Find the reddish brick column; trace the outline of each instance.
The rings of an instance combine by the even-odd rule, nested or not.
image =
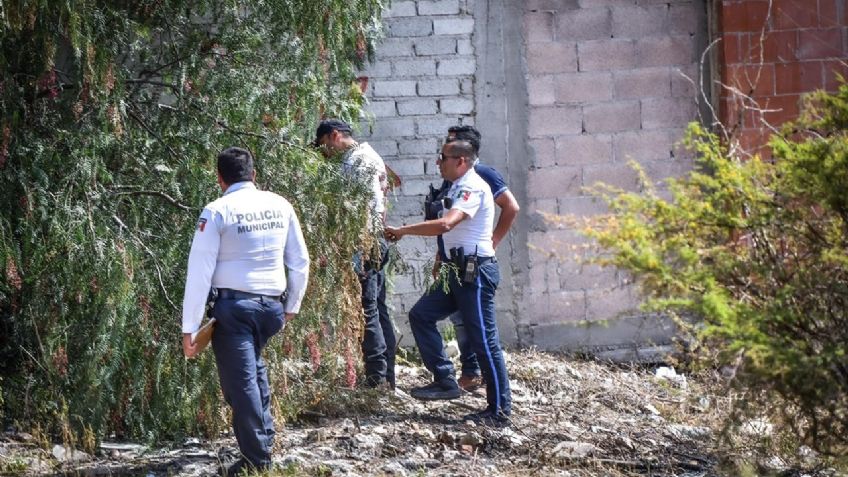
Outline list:
[[[722,40],[719,44],[720,77],[723,84],[720,95],[720,118],[747,152],[769,154],[764,146],[770,134],[770,126],[776,127],[798,116],[801,95],[819,89],[834,91],[838,87],[837,72],[848,79],[848,53],[846,33],[848,24],[848,0],[718,0],[718,21]]]

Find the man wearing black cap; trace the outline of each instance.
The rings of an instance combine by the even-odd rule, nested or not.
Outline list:
[[[365,367],[365,385],[371,387],[395,388],[395,378],[394,374],[396,341],[393,325],[389,316],[386,304],[386,291],[385,274],[383,267],[388,257],[388,247],[384,239],[379,237],[381,257],[363,262],[361,253],[357,254],[360,264],[357,271],[362,290],[362,304],[365,320],[365,327],[362,345]],[[367,143],[358,143],[351,135],[351,128],[346,122],[336,119],[327,119],[320,122],[316,132],[315,146],[319,147],[325,157],[332,157],[341,154],[342,169],[345,174],[364,181],[372,193],[370,204],[370,229],[374,232],[380,234],[384,225],[386,209],[386,192],[388,188],[387,168],[378,153]]]

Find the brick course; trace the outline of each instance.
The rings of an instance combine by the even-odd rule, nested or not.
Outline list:
[[[638,129],[640,126],[640,105],[638,101],[626,100],[624,101],[618,101],[588,105],[583,108],[584,120],[584,127],[587,133],[601,133],[622,131]]]
[[[580,73],[564,74],[558,75],[554,78],[555,86],[555,97],[557,102],[566,103],[583,103],[609,100],[613,98],[613,75],[609,72],[582,72]]]
[[[557,22],[557,40],[590,40],[607,39],[611,37],[612,29],[612,15],[610,9],[585,9],[561,12],[556,18]]]
[[[556,161],[557,165],[579,165],[611,162],[613,157],[612,150],[612,136],[604,134],[582,134],[574,136],[561,136],[556,139]]]
[[[630,40],[608,40],[590,41],[578,43],[578,62],[580,71],[605,71],[626,69],[630,69],[637,66],[636,50],[634,41]]]
[[[582,125],[581,108],[573,106],[554,106],[552,107],[539,107],[531,109],[529,119],[530,137],[537,137],[549,135],[568,134],[579,134],[582,130]]]
[[[416,5],[414,1],[394,1],[388,11],[384,12],[384,17],[388,18],[399,17],[416,16]]]
[[[552,73],[577,72],[577,51],[576,42],[538,42],[528,44],[527,49],[527,60],[529,69],[534,72],[539,73]]]
[[[532,105],[553,105],[556,101],[554,86],[554,77],[550,75],[543,76],[540,76],[528,78],[527,88],[528,88],[529,103]]]
[[[414,43],[415,54],[420,56],[429,55],[446,55],[455,53],[457,48],[457,39],[450,37],[443,37],[436,36],[418,39]]]
[[[437,19],[433,21],[434,30],[434,34],[439,35],[461,35],[466,34],[470,35],[473,31],[474,25],[474,20],[469,18],[458,18],[456,19]]]
[[[428,80],[422,80],[418,81],[417,92],[419,96],[448,96],[459,95],[460,91],[459,82],[455,79],[432,79]]]
[[[738,133],[736,140],[751,153],[757,152],[767,156],[772,152],[765,146],[769,136],[762,130],[764,121],[775,127],[796,118],[799,112],[798,104],[803,94],[821,88],[832,92],[838,87],[833,68],[840,72],[848,70],[844,65],[848,55],[845,28],[848,24],[848,6],[844,0],[824,0],[816,2],[799,2],[791,0],[721,0],[718,4],[718,19],[722,28],[719,52],[722,63],[720,73],[722,82],[745,93],[749,98],[738,97],[731,91],[723,91],[720,106],[720,115],[723,122]],[[754,101],[763,109],[770,110],[761,112],[748,106]]]
[[[460,10],[458,0],[438,0],[436,1],[420,1],[418,4],[418,13],[421,15],[452,15],[459,14]]]
[[[659,5],[657,6],[622,6],[612,9],[612,36],[616,38],[639,38],[651,36],[663,36],[668,34],[669,27],[668,14],[669,9],[667,5]]]
[[[435,115],[438,109],[436,101],[431,99],[414,99],[416,100],[402,101],[397,101],[397,113],[402,116],[415,115]]]
[[[415,81],[399,81],[385,80],[374,83],[374,96],[379,97],[415,96],[416,92],[416,85]]]
[[[414,37],[427,36],[431,34],[433,30],[433,21],[428,18],[411,17],[409,18],[399,18],[386,20],[386,26],[388,31],[388,35],[392,37]]]
[[[697,106],[693,98],[653,98],[641,100],[642,106],[641,110],[642,116],[642,128],[647,130],[661,128],[669,128],[686,124],[697,119]]]
[[[616,72],[614,80],[615,95],[616,99],[638,98],[663,97],[669,97],[671,90],[671,73],[670,68],[660,67],[658,68],[642,68],[631,70]]]

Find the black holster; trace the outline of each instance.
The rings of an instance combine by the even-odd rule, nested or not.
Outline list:
[[[478,258],[476,255],[465,255],[463,247],[459,247],[450,249],[450,260],[457,268],[459,272],[459,278],[462,284],[470,284],[475,282],[479,273]]]
[[[215,303],[218,298],[218,290],[212,287],[209,292],[207,297],[206,308],[206,313],[207,318],[213,318],[213,310]]]

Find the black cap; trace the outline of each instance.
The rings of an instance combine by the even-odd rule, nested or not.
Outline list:
[[[330,133],[335,130],[336,131],[351,133],[352,131],[351,127],[344,121],[337,119],[325,119],[320,122],[316,131],[316,135],[314,145],[318,146],[318,140],[325,135]]]

